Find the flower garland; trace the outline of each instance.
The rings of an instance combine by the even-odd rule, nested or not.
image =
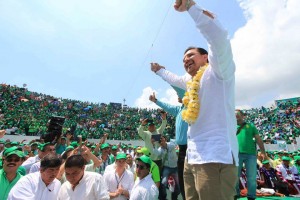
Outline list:
[[[208,66],[208,63],[202,67],[198,70],[196,75],[191,80],[187,82],[187,90],[184,97],[183,97],[182,101],[185,107],[185,110],[182,111],[182,116],[183,120],[187,122],[189,124],[194,124],[198,117],[200,110],[200,103],[199,99],[198,92],[200,88],[200,81],[203,75],[203,74]]]

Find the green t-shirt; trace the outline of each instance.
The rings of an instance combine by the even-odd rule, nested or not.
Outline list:
[[[154,162],[152,162],[150,169],[150,173],[152,174],[152,178],[155,183],[160,182],[160,174],[158,165]]]
[[[258,135],[258,131],[254,125],[248,123],[242,128],[237,136],[239,147],[239,153],[252,154],[256,155],[256,142],[254,136],[257,135]],[[237,128],[238,130],[239,128],[239,124]]]
[[[12,188],[22,176],[21,174],[17,172],[17,175],[13,181],[9,182],[6,177],[6,174],[2,168],[0,171],[0,187],[1,185],[0,194],[0,199],[2,200],[6,200],[10,191]]]

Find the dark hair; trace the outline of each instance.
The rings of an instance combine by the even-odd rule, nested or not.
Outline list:
[[[204,48],[197,47],[191,46],[189,47],[185,50],[184,54],[186,54],[186,52],[190,50],[195,49],[202,55],[208,55],[207,49],[206,51]],[[207,61],[209,64],[208,58]]]
[[[56,155],[52,154],[47,154],[46,156],[41,159],[40,167],[41,169],[54,168],[59,167],[62,163],[61,159]]]
[[[188,51],[192,49],[196,49],[201,55],[209,54],[208,53],[205,49],[198,47],[191,46],[189,47],[185,50],[184,54]]]
[[[50,146],[54,146],[54,144],[50,143],[48,144],[46,144],[46,145],[42,147],[41,151],[44,152],[45,152],[46,147]]]
[[[85,163],[85,160],[82,155],[73,155],[69,157],[66,160],[65,164],[65,168],[77,167],[80,168],[84,167]]]

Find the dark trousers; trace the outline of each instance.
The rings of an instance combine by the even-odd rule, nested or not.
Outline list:
[[[178,168],[178,172],[179,184],[181,193],[183,200],[185,200],[185,196],[184,183],[183,173],[184,169],[184,164],[186,155],[187,145],[179,145],[179,150],[177,166]]]

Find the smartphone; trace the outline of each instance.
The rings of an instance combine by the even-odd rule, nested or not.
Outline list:
[[[157,135],[152,135],[151,138],[155,140],[154,141],[160,142],[161,136],[160,134],[155,134]]]

